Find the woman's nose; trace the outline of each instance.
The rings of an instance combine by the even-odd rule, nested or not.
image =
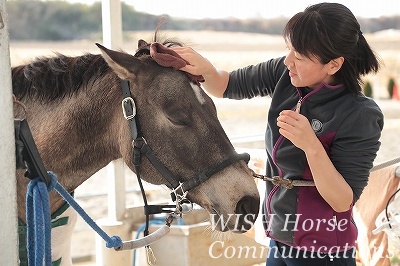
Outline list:
[[[284,61],[284,65],[287,67],[289,67],[290,63],[289,53],[288,53],[285,58]]]
[[[293,61],[294,56],[293,51],[289,50],[287,53],[287,54],[284,60],[284,65],[289,68],[289,67],[293,67],[294,62]]]

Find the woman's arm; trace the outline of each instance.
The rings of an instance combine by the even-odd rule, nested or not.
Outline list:
[[[317,189],[320,194],[331,207],[337,212],[343,212],[348,210],[351,206],[354,200],[353,195],[353,190],[343,177],[337,170],[333,164],[321,143],[317,138],[314,139],[315,144],[309,146],[304,150],[306,155],[309,166]]]
[[[203,88],[212,95],[216,97],[222,98],[227,86],[229,79],[229,73],[226,71],[218,70],[205,58],[191,48],[189,47],[173,47],[172,49],[176,52],[185,60],[189,63],[184,67],[180,70],[190,73],[194,75],[202,75],[205,80],[202,84]]]

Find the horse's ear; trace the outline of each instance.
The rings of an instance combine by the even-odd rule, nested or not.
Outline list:
[[[133,74],[132,72],[136,73],[135,69],[139,69],[140,60],[129,54],[121,52],[114,51],[106,48],[100,44],[96,43],[96,45],[100,48],[103,57],[107,63],[121,79],[127,79],[132,78]]]
[[[138,42],[138,49],[140,49],[149,45],[147,42],[142,39],[141,38]]]

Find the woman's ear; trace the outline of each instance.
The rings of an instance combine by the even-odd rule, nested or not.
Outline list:
[[[339,57],[334,59],[333,59],[327,64],[329,65],[328,74],[333,75],[341,68],[344,62],[344,57]]]

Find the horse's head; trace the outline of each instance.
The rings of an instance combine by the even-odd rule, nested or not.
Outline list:
[[[148,55],[133,56],[126,53],[109,50],[98,44],[106,61],[113,70],[121,79],[129,81],[131,94],[135,101],[140,128],[147,143],[154,155],[165,168],[177,179],[178,183],[197,178],[200,173],[206,173],[219,166],[229,158],[236,158],[237,154],[224,131],[218,119],[215,105],[210,97],[204,93],[202,89],[188,78],[183,72],[160,66]],[[214,223],[214,229],[221,231],[232,230],[236,232],[244,232],[250,229],[258,214],[260,198],[252,174],[245,161],[239,158],[228,163],[217,171],[213,172],[210,178],[206,178],[188,192],[188,199],[200,205],[210,213]],[[132,143],[128,122],[124,121],[119,125],[121,154],[128,166],[135,172],[132,162]],[[142,158],[141,178],[151,183],[172,186],[147,158]]]

